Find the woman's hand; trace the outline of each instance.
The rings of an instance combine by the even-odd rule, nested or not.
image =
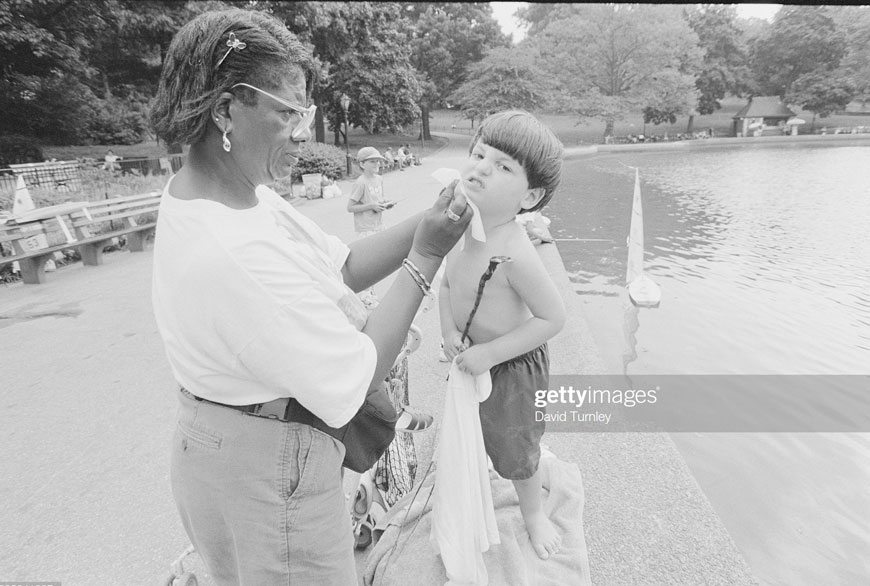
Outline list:
[[[433,206],[426,211],[415,232],[412,249],[425,258],[442,259],[452,248],[465,231],[474,213],[467,204],[464,194],[454,192],[459,180],[455,180],[448,187],[443,190]]]

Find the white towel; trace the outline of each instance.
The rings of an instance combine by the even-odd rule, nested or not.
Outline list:
[[[491,391],[491,380],[489,371],[474,377],[459,370],[454,361],[451,366],[447,387],[445,406],[436,457],[436,478],[432,501],[432,528],[429,538],[441,556],[448,579],[446,586],[487,586],[488,576],[482,554],[500,541],[494,508],[479,413],[479,403],[487,399]]]
[[[472,238],[481,242],[486,242],[486,237],[479,210],[477,206],[468,198],[461,181],[461,175],[458,170],[449,168],[439,168],[431,175],[446,188],[453,180],[460,180],[456,188],[466,196],[468,205],[473,210],[474,214],[470,222],[470,226]]]

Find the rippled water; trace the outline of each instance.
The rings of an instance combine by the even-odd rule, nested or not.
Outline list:
[[[586,306],[593,333],[612,372],[635,374],[870,374],[870,145],[813,147],[789,145],[674,152],[609,154],[567,162],[562,190],[548,207],[554,233],[567,268]],[[869,584],[870,576],[870,434],[672,434],[691,469],[760,581],[768,585]],[[625,273],[634,170],[639,167],[644,210],[645,270],[663,289],[659,309],[630,310],[625,295]]]

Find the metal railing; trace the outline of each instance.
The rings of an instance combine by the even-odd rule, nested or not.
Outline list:
[[[126,178],[165,175],[177,172],[184,163],[184,155],[179,154],[152,158],[122,158],[113,163],[110,170],[104,161],[90,159],[9,165],[9,168],[0,168],[0,195],[8,196],[15,191],[19,177],[24,179],[25,186],[30,190],[50,192],[84,192],[93,190],[95,181],[105,183]]]

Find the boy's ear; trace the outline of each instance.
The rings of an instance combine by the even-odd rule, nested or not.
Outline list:
[[[526,196],[521,203],[521,209],[527,210],[533,207],[543,198],[545,191],[544,187],[537,187],[529,190]]]

